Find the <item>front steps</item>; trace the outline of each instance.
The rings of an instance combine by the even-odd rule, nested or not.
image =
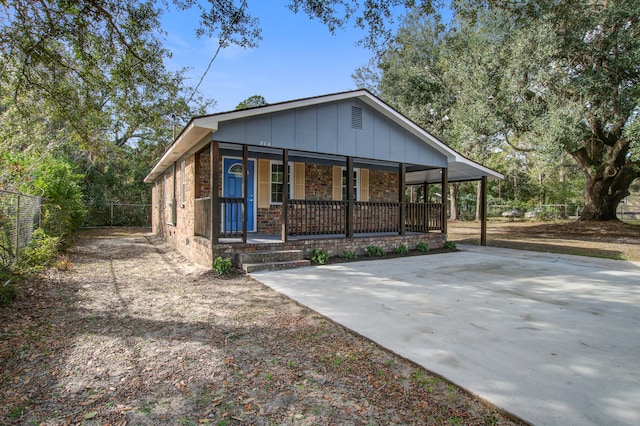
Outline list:
[[[291,269],[310,265],[310,261],[303,258],[303,250],[281,250],[277,251],[244,252],[238,255],[239,265],[246,273],[250,273],[267,270],[278,270]]]

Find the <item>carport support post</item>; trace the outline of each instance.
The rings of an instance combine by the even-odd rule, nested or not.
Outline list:
[[[483,175],[479,182],[480,188],[480,205],[478,206],[479,210],[481,232],[480,241],[481,246],[487,246],[487,182],[487,177]]]
[[[243,204],[242,221],[242,237],[243,243],[247,243],[247,226],[248,204],[248,199],[247,192],[249,175],[248,171],[248,145],[243,145],[242,168],[243,172],[242,187]]]
[[[441,231],[443,234],[447,234],[448,204],[448,168],[441,168],[441,184],[442,188],[441,192],[442,206],[442,218]]]
[[[406,163],[399,163],[399,200],[400,206],[399,229],[399,233],[402,237],[406,235]]]
[[[219,143],[213,140],[210,144],[210,203],[210,221],[212,252],[212,260],[213,258],[214,246],[218,244],[220,232],[220,222],[219,218],[220,212],[220,198],[218,190],[218,185],[220,177],[220,160]]]
[[[346,235],[349,239],[353,238],[354,232],[354,199],[353,184],[354,166],[353,157],[347,157],[346,172],[347,177],[346,182],[347,201],[346,224]]]
[[[289,189],[289,179],[288,156],[288,150],[283,148],[282,153],[283,175],[282,207],[282,211],[281,218],[282,222],[281,229],[281,238],[283,242],[286,242],[288,238],[288,211]]]

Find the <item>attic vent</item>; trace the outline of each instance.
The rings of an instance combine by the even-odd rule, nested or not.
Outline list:
[[[351,109],[352,129],[355,130],[363,130],[363,109],[360,107],[352,106]]]

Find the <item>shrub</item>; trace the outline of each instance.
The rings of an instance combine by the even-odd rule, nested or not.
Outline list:
[[[5,282],[7,283],[0,282],[0,306],[5,306],[9,304],[17,298],[18,294],[18,290],[16,286],[10,281]]]
[[[368,256],[373,257],[375,256],[378,257],[384,256],[385,253],[380,247],[373,245],[366,247],[366,251]]]
[[[341,257],[344,259],[354,259],[357,257],[355,251],[344,250],[342,253]]]
[[[212,266],[216,273],[220,275],[225,275],[231,272],[232,267],[232,263],[230,258],[223,258],[219,256],[214,259]]]
[[[424,242],[420,242],[416,244],[416,249],[422,252],[428,252],[430,249],[429,244]]]
[[[396,247],[393,250],[394,253],[402,255],[406,255],[408,252],[407,246],[403,244],[401,244]]]
[[[328,261],[329,255],[326,251],[319,249],[313,249],[311,253],[311,261],[313,264],[320,265],[324,265]]]
[[[57,257],[58,253],[58,248],[60,240],[58,237],[54,237],[47,235],[43,229],[39,228],[34,231],[30,241],[20,258],[18,268],[20,273],[25,274],[41,271],[44,267],[52,265]]]
[[[455,243],[451,241],[446,241],[443,245],[443,247],[449,250],[456,251],[457,251],[457,247]]]

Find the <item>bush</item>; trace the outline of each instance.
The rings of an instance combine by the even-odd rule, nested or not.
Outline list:
[[[428,252],[430,249],[429,244],[424,242],[420,242],[416,244],[416,249],[422,252]]]
[[[356,259],[357,256],[356,255],[355,251],[344,250],[342,253],[341,257],[344,259]]]
[[[394,253],[402,255],[406,255],[408,252],[407,246],[403,244],[401,244],[396,247],[393,250]]]
[[[368,256],[373,257],[379,257],[384,256],[385,253],[380,247],[373,245],[366,247],[366,251]]]
[[[222,258],[221,256],[217,256],[213,262],[212,267],[217,274],[221,275],[225,275],[230,273],[232,268],[232,263],[230,258]]]
[[[47,235],[43,229],[39,228],[34,231],[30,241],[21,256],[19,261],[18,268],[19,272],[23,274],[27,274],[41,271],[44,267],[52,265],[57,258],[60,238]]]
[[[18,289],[9,281],[5,282],[7,283],[0,282],[0,306],[5,306],[9,304],[17,298],[18,294]]]
[[[446,241],[443,245],[444,248],[453,251],[457,251],[457,247],[455,243],[451,241]]]
[[[326,251],[319,249],[313,249],[311,253],[311,261],[313,264],[320,265],[324,265],[328,261],[329,255]]]

